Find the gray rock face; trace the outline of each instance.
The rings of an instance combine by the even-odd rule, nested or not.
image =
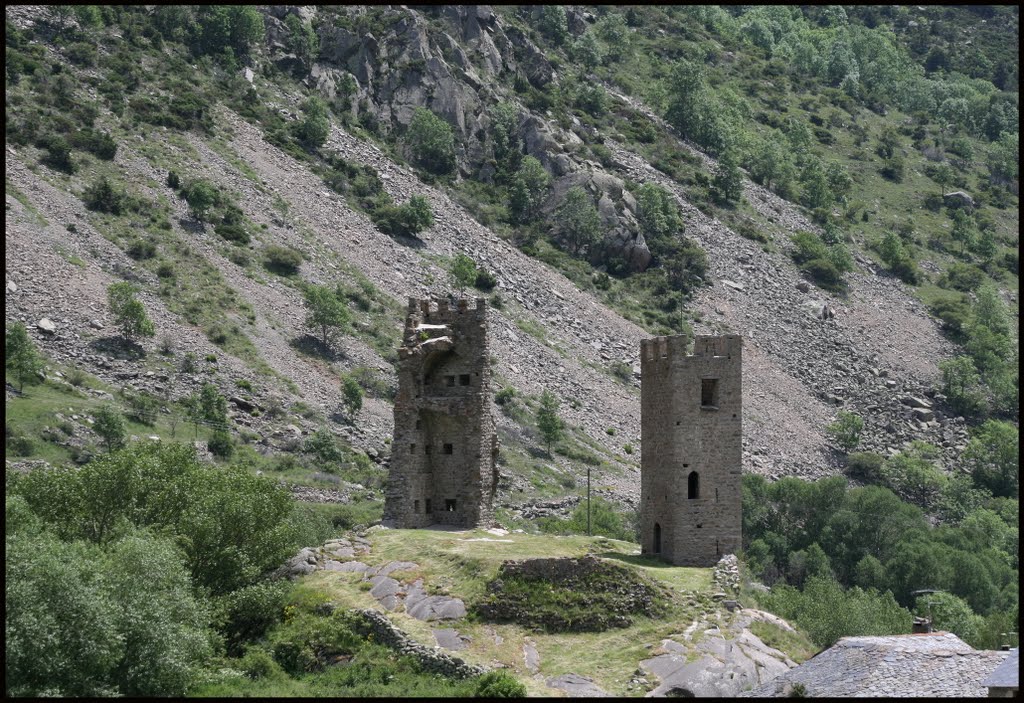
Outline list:
[[[610,695],[594,683],[592,679],[572,673],[571,673],[547,679],[546,683],[548,687],[554,688],[565,691],[570,697],[607,697]]]
[[[473,639],[465,635],[461,635],[456,629],[441,629],[431,631],[440,647],[454,651],[458,651],[466,648]]]
[[[952,207],[965,207],[970,208],[974,206],[974,200],[970,195],[962,191],[956,191],[950,193],[944,194],[943,198],[946,205]]]

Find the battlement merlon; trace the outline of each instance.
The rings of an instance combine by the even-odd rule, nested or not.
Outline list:
[[[699,335],[695,338],[694,349],[694,356],[709,357],[719,357],[740,358],[742,354],[742,335],[725,335],[719,336]]]
[[[480,322],[485,322],[487,314],[487,302],[485,298],[479,297],[472,299],[475,304],[471,308],[469,299],[456,299],[454,309],[447,298],[437,299],[419,299],[411,296],[408,300],[406,324],[406,333],[422,324],[444,325],[474,320]]]

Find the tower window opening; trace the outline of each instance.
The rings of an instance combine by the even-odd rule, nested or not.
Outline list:
[[[693,470],[688,476],[687,487],[688,485],[688,499],[698,499],[700,496],[699,473]]]
[[[427,444],[429,445],[425,445],[424,450],[424,451],[426,455],[430,455],[431,453],[431,445]]]
[[[471,379],[470,374],[461,374],[459,377],[459,384],[462,386],[466,386],[470,385]]]
[[[719,379],[702,379],[701,384],[701,407],[717,407],[718,403],[717,384]]]
[[[427,498],[429,499],[425,499],[425,513],[429,515],[432,511],[431,503],[431,499]]]
[[[445,385],[449,387],[455,386],[455,375],[445,375]]]
[[[445,512],[456,512],[456,499],[445,499]]]
[[[410,454],[414,454],[415,453],[416,445],[414,444],[410,444]]]
[[[418,500],[414,500],[414,512],[415,514],[419,514],[420,510],[420,501]]]
[[[453,454],[453,445],[449,443],[445,443],[443,448],[444,454],[450,455]]]
[[[661,554],[661,528],[659,523],[655,523],[653,533],[653,548],[652,550],[654,554]]]

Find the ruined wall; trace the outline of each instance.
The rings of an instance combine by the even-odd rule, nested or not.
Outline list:
[[[466,527],[488,524],[493,520],[493,499],[497,481],[496,459],[497,439],[490,410],[490,373],[486,300],[477,297],[473,308],[467,300],[458,300],[453,308],[444,300],[434,302],[410,298],[402,346],[399,350],[399,387],[394,407],[394,430],[391,465],[384,512],[384,524],[405,529],[440,523]]]
[[[741,404],[742,338],[738,336],[696,336],[693,355],[686,354],[688,337],[684,335],[641,340],[642,412],[641,544],[643,554],[656,554],[677,565],[714,566],[724,554],[735,553],[741,546],[742,409]]]

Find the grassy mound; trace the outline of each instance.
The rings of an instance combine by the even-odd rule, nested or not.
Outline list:
[[[641,615],[650,617],[667,612],[668,597],[661,588],[632,569],[609,563],[591,556],[580,558],[537,559],[503,562],[497,578],[487,585],[487,594],[473,609],[483,619],[494,622],[511,622],[543,632],[598,632],[617,627],[630,627],[633,623],[632,616]]]

